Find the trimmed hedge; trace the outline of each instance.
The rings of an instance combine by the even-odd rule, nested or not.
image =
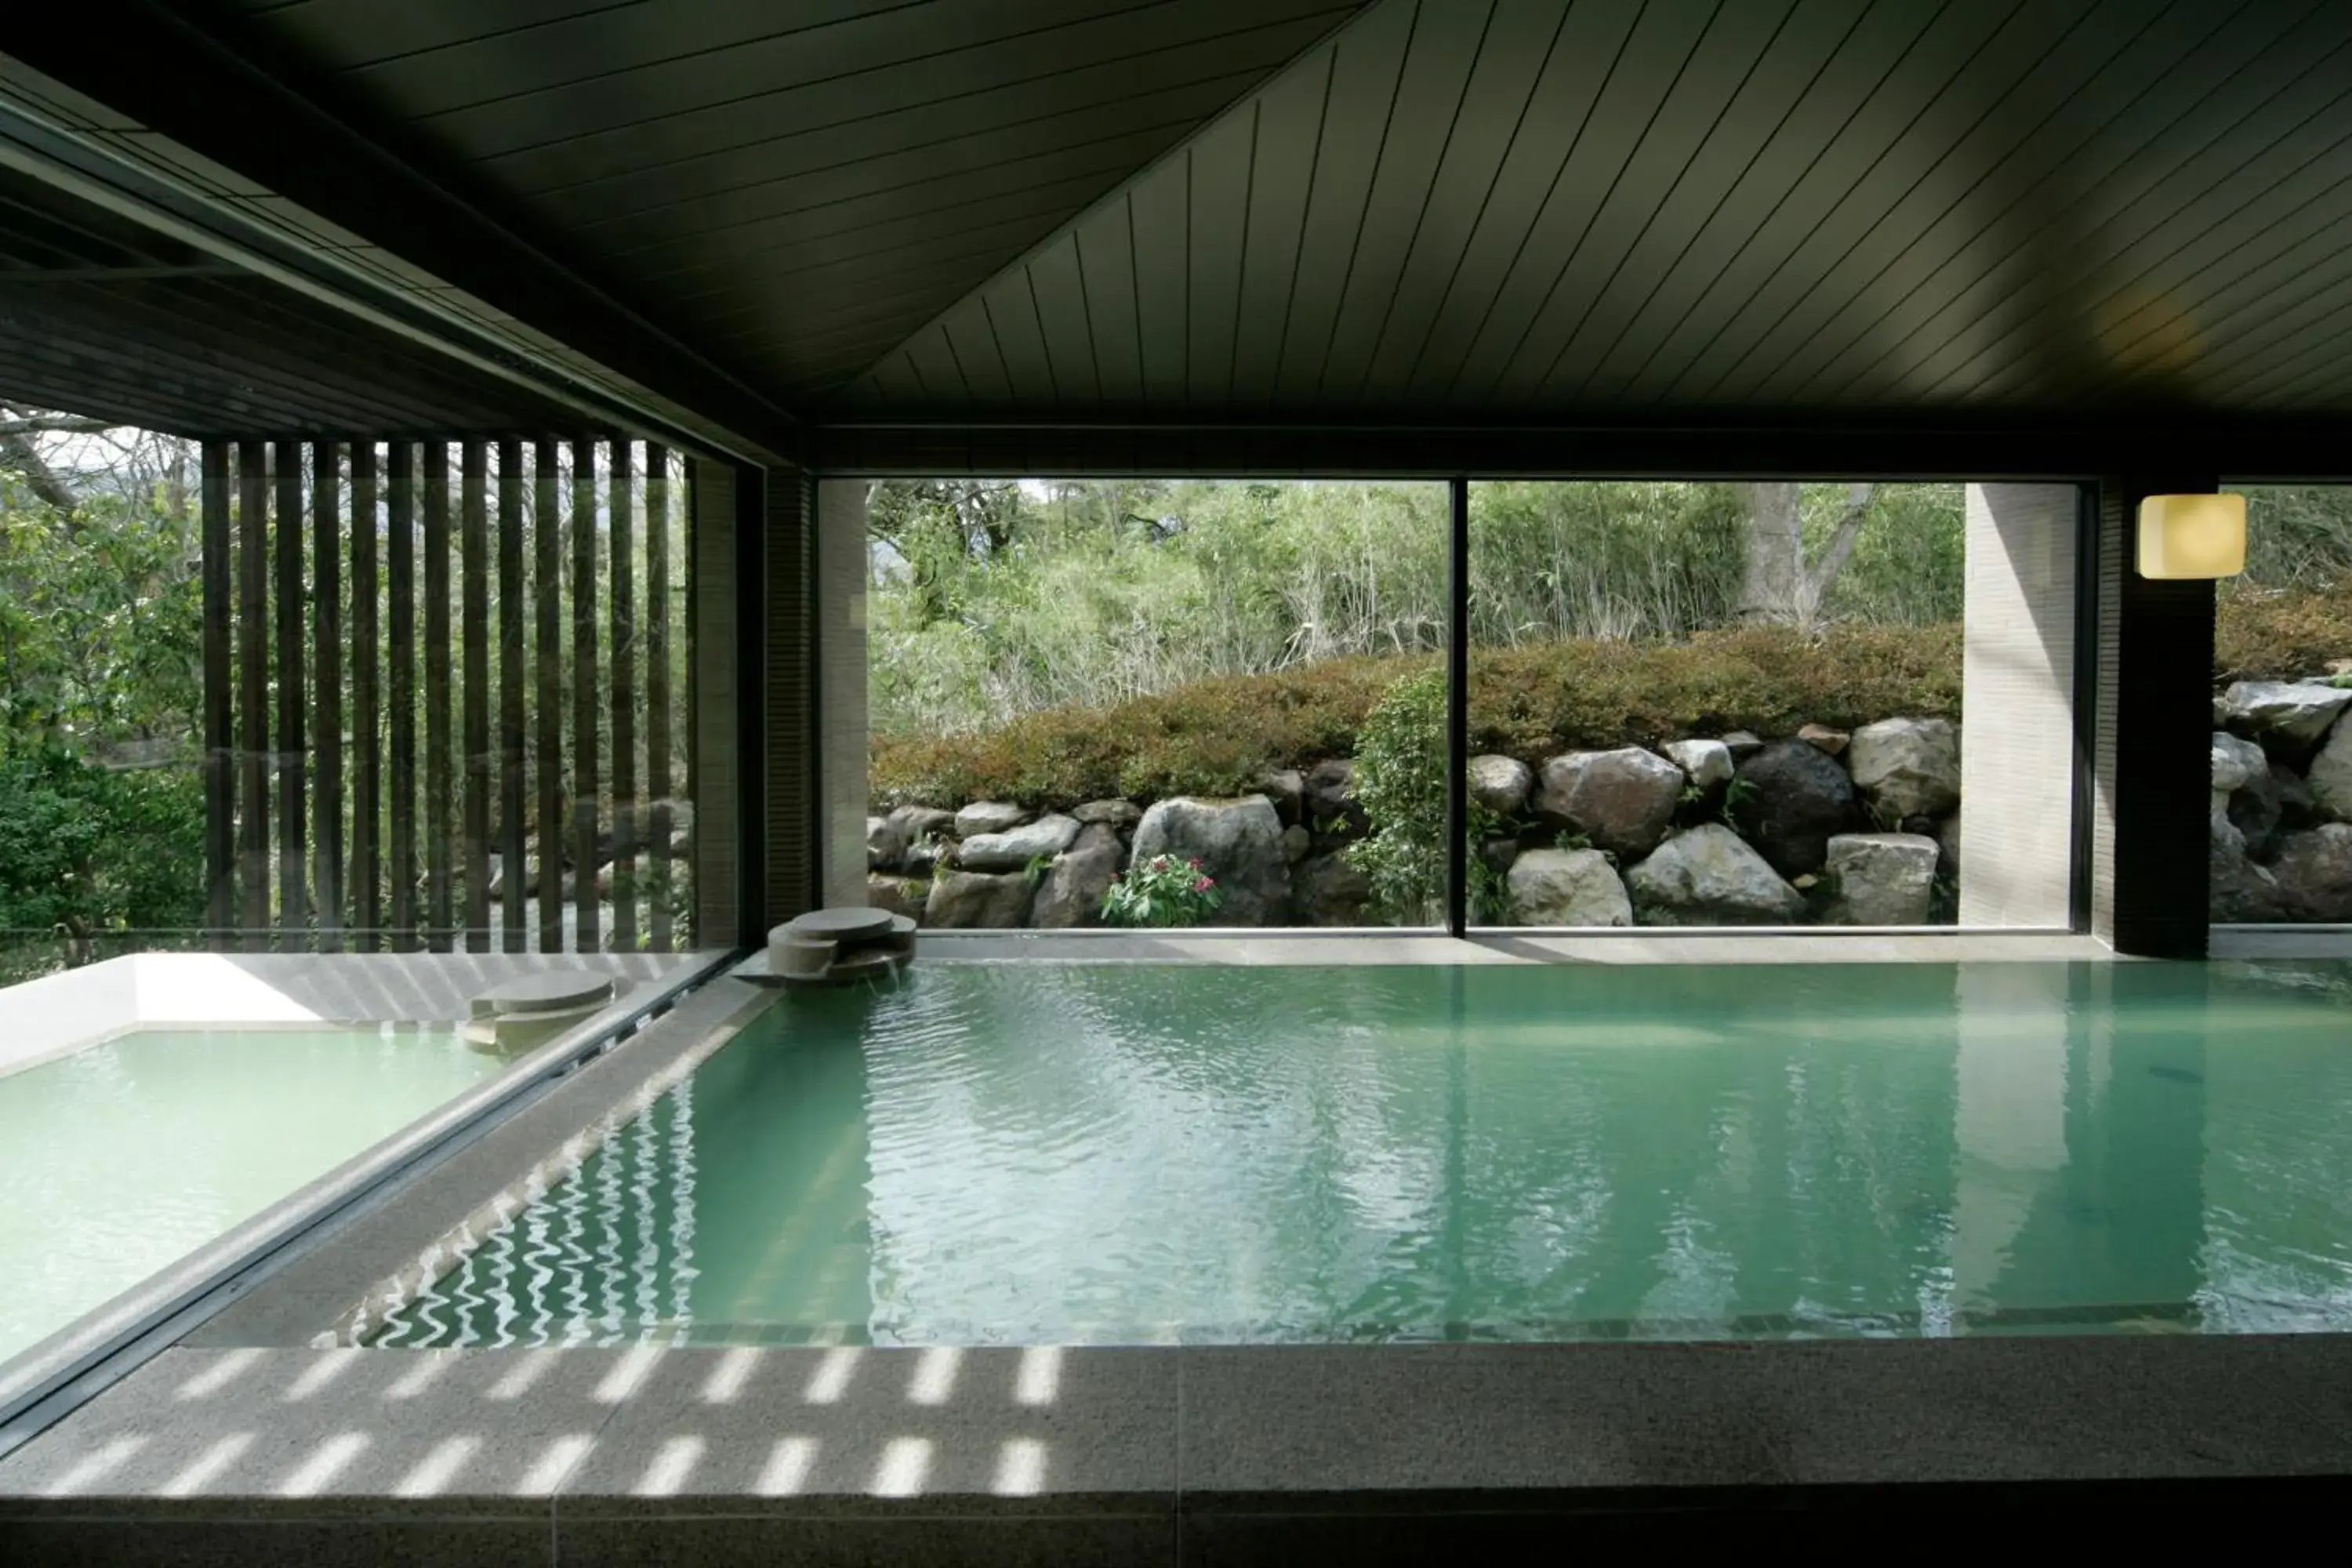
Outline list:
[[[1482,652],[1473,657],[1473,748],[1536,759],[1573,748],[1657,743],[1683,735],[1742,728],[1782,734],[1809,721],[1847,726],[1894,714],[1958,716],[1960,663],[1958,626],[1837,628],[1817,637],[1780,626],[1704,633],[1675,644],[1580,641]],[[1057,708],[1022,715],[994,731],[930,738],[877,737],[873,749],[871,784],[882,802],[951,803],[991,797],[1045,806],[1112,796],[1150,799],[1172,794],[1226,795],[1255,787],[1265,770],[1352,754],[1358,727],[1393,681],[1436,660],[1425,655],[1333,659],[1267,675],[1213,679],[1108,708]]]
[[[1811,636],[1785,626],[1703,632],[1676,644],[1587,640],[1477,652],[1473,660],[1471,746],[1534,761],[1568,750],[1643,744],[1742,728],[1770,737],[1814,721],[1845,729],[1890,715],[1960,717],[1960,627],[1842,626]],[[1145,801],[1173,794],[1227,795],[1253,788],[1265,770],[1352,755],[1359,726],[1393,681],[1436,660],[1422,654],[1333,659],[1263,676],[1215,678],[1108,708],[1057,708],[1024,714],[993,731],[938,737],[877,737],[873,747],[871,782],[881,802],[949,804],[992,797],[1038,806],[1121,795]],[[2352,588],[2312,595],[2237,589],[2219,605],[2216,680],[2318,675],[2332,658],[2352,658]]]

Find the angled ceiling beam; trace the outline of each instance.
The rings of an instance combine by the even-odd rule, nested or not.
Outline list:
[[[10,16],[0,47],[25,64],[459,289],[771,456],[796,461],[803,436],[795,416],[651,322],[441,179],[414,163],[342,109],[307,95],[290,61],[261,58],[244,41],[232,48],[183,6],[160,0],[79,0]]]

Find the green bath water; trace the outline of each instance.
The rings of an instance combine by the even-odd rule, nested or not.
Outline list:
[[[785,996],[641,1118],[618,1126],[585,1164],[375,1329],[379,1344],[1237,1342],[1902,1335],[2032,1331],[2242,1331],[2352,1327],[2352,970],[2326,963],[1271,968],[1050,964],[920,965],[895,990]]]
[[[0,1079],[0,1362],[70,1322],[502,1068],[500,1059],[466,1048],[453,1030],[369,1029],[153,1030],[137,1032]]]

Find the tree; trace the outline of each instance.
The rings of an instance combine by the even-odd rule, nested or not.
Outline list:
[[[1841,515],[1817,562],[1807,565],[1801,485],[1788,481],[1759,481],[1738,486],[1748,516],[1746,565],[1736,611],[1741,619],[1811,626],[1853,551],[1856,537],[1877,491],[1873,483],[1849,485]]]

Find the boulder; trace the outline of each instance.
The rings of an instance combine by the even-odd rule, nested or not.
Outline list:
[[[1817,723],[1807,723],[1800,728],[1795,738],[1831,757],[1840,756],[1847,748],[1852,739],[1848,733]]]
[[[2274,735],[2303,743],[2316,742],[2352,700],[2352,690],[2318,682],[2238,681],[2227,688],[2219,701],[2229,725],[2260,737]]]
[[[1828,838],[1856,826],[1860,814],[1858,797],[1848,774],[1835,761],[1803,741],[1785,740],[1768,746],[1738,766],[1738,779],[1748,786],[1746,792],[1734,788],[1733,825],[1775,870],[1785,878],[1819,870],[1825,863]]]
[[[1803,913],[1803,898],[1735,832],[1717,824],[1706,824],[1675,836],[1632,869],[1626,879],[1633,905],[1641,924],[1677,926],[1783,924],[1798,922]]]
[[[1304,808],[1307,825],[1318,839],[1339,841],[1360,837],[1370,830],[1367,816],[1352,791],[1353,762],[1332,758],[1316,764],[1306,773]]]
[[[1284,827],[1282,838],[1284,856],[1286,862],[1295,865],[1307,857],[1312,847],[1312,836],[1305,826],[1294,823]]]
[[[1029,921],[1038,928],[1058,929],[1100,924],[1103,897],[1119,871],[1125,851],[1115,828],[1106,824],[1086,825],[1067,849],[1061,853],[1037,889]]]
[[[2352,821],[2352,724],[2336,724],[2306,771],[2305,779],[2316,810],[2329,820]]]
[[[1717,740],[1693,739],[1668,742],[1662,748],[1665,755],[1682,770],[1692,784],[1711,793],[1729,784],[1735,773],[1735,756],[1727,742]]]
[[[1029,878],[1024,873],[994,874],[944,869],[930,882],[921,922],[929,927],[1005,929],[1018,928],[1024,923],[1034,890]]]
[[[1853,782],[1883,811],[1894,816],[1938,816],[1954,808],[1960,799],[1960,743],[1958,729],[1949,721],[1937,718],[1894,718],[1865,724],[1853,733],[1844,761]]]
[[[1683,770],[1645,749],[1629,746],[1610,751],[1571,752],[1545,761],[1532,803],[1538,814],[1584,836],[1592,847],[1631,860],[1647,854],[1660,843],[1678,805],[1684,780]]]
[[[1069,815],[1083,826],[1101,825],[1122,830],[1130,828],[1140,820],[1142,810],[1132,802],[1125,799],[1105,799],[1085,803],[1075,807]]]
[[[1295,916],[1303,924],[1323,927],[1363,925],[1372,892],[1367,877],[1352,864],[1343,851],[1314,857],[1299,865],[1293,877]]]
[[[2210,820],[2208,916],[2215,921],[2247,923],[2276,921],[2286,915],[2286,900],[2273,873],[2248,858],[2243,837],[2226,817],[2216,813]]]
[[[2210,789],[2225,794],[2240,789],[2254,777],[2269,773],[2269,763],[2260,745],[2238,736],[2217,731],[2212,733],[2210,744]]]
[[[1512,921],[1525,926],[1624,927],[1633,924],[1632,906],[1618,873],[1599,850],[1541,848],[1527,851],[1511,865],[1507,879]]]
[[[1056,856],[1070,847],[1078,836],[1081,825],[1072,816],[1050,813],[1037,820],[998,832],[982,833],[965,837],[956,849],[955,861],[961,869],[979,871],[1024,870],[1037,858]]]
[[[1938,844],[1940,855],[1939,870],[1957,881],[1959,872],[1961,847],[1961,816],[1958,812],[1937,823],[1933,836]]]
[[[869,869],[882,869],[897,866],[908,844],[903,830],[891,817],[868,815],[866,818],[866,848]]]
[[[1841,834],[1829,838],[1822,883],[1829,891],[1821,914],[1824,924],[1870,926],[1910,926],[1927,923],[1930,914],[1940,847],[1933,837],[1902,833]]]
[[[922,920],[929,886],[922,879],[870,874],[867,882],[869,906],[919,921]]]
[[[2326,819],[2305,776],[2290,771],[2275,770],[2268,775],[2276,789],[2280,805],[2280,824],[2285,828],[2295,828],[2314,826]]]
[[[1532,782],[1532,772],[1517,759],[1499,754],[1483,754],[1470,758],[1466,769],[1466,784],[1473,802],[1507,819],[1523,811]]]
[[[2352,922],[2352,824],[2330,822],[2285,835],[2269,873],[2274,879],[2285,918],[2305,921]],[[2240,916],[2241,920],[2263,918],[2259,916]]]
[[[1517,835],[1486,838],[1477,845],[1476,852],[1480,861],[1498,876],[1506,874],[1522,852],[1523,847]]]
[[[944,837],[952,835],[955,826],[955,814],[924,805],[901,805],[889,812],[889,819],[897,827],[904,844],[910,845],[925,837]]]
[[[1279,818],[1286,826],[1299,823],[1305,802],[1305,781],[1301,773],[1294,769],[1272,770],[1262,775],[1260,787],[1275,806]]]
[[[2293,773],[2274,773],[2266,767],[2232,793],[2212,792],[2216,807],[2242,836],[2246,855],[2257,861],[2267,861],[2273,857],[2285,809],[2279,779],[2294,777]]]
[[[980,801],[968,804],[956,813],[953,819],[954,834],[961,839],[980,835],[1002,833],[1029,819],[1031,812],[1014,804],[991,801]]]
[[[1286,916],[1290,889],[1290,867],[1284,851],[1282,825],[1273,805],[1264,795],[1253,795],[1233,799],[1207,799],[1178,795],[1160,800],[1147,810],[1135,832],[1132,858],[1138,863],[1165,853],[1181,860],[1199,859],[1205,873],[1215,880],[1223,895],[1213,923],[1241,926],[1280,923]]]
[[[1751,731],[1737,730],[1721,736],[1722,742],[1730,752],[1736,763],[1762,750],[1765,742]]]

